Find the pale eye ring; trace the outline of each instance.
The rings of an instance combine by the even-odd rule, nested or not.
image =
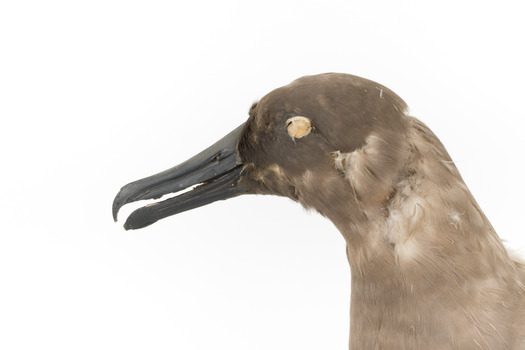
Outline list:
[[[304,137],[308,135],[312,132],[312,125],[311,120],[303,116],[295,116],[286,120],[286,125],[287,131],[289,135],[292,139],[298,139]]]

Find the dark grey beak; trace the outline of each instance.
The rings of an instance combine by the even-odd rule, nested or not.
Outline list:
[[[124,226],[125,230],[143,228],[163,218],[208,204],[212,202],[237,196],[245,192],[237,186],[243,167],[238,158],[237,151],[237,143],[244,123],[210,147],[179,165],[157,174],[125,185],[116,196],[113,203],[113,217],[116,222],[118,212],[124,204],[147,199],[157,199],[167,194],[179,192],[193,185],[199,185],[194,189],[175,197],[151,204],[136,210],[129,216]]]

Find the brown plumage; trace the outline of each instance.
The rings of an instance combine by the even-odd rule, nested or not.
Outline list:
[[[114,216],[124,204],[141,199],[154,198],[200,183],[199,187],[180,196],[139,209],[128,218],[125,227],[131,229],[144,227],[162,218],[218,200],[242,194],[270,194],[288,197],[308,208],[313,208],[333,222],[347,242],[347,253],[352,275],[350,341],[350,349],[525,349],[525,266],[510,257],[491,225],[475,201],[445,149],[435,135],[421,122],[407,115],[404,101],[387,88],[371,81],[347,74],[325,74],[304,77],[269,93],[250,109],[248,121],[207,150],[177,167],[125,186],[114,200]]]

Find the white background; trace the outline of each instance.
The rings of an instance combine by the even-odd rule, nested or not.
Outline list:
[[[0,6],[1,219],[0,224],[0,349],[346,349],[348,336],[350,280],[343,239],[328,221],[290,201],[275,197],[242,197],[181,214],[139,231],[125,232],[120,225],[132,209],[125,206],[116,225],[111,218],[112,199],[122,185],[181,162],[211,144],[245,120],[250,104],[271,90],[304,75],[333,71],[359,75],[380,82],[398,93],[411,106],[411,114],[426,122],[445,144],[477,200],[507,245],[525,254],[525,230],[523,226],[524,127],[525,61],[522,1],[258,1],[3,1]]]

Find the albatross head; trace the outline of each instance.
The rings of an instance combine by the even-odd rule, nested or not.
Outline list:
[[[167,194],[179,192],[193,185],[198,185],[192,190],[171,198],[148,205],[133,212],[123,226],[127,229],[138,229],[149,225],[163,218],[219,200],[245,194],[270,194],[288,197],[318,211],[329,218],[338,226],[346,221],[359,220],[366,216],[366,206],[373,207],[388,199],[392,192],[392,177],[397,176],[403,163],[403,139],[406,132],[405,103],[389,89],[371,81],[351,75],[334,73],[303,77],[269,93],[251,107],[247,121],[210,147],[183,163],[158,174],[133,182],[123,187],[112,204],[115,221],[120,208],[127,203],[145,199],[157,199]]]
[[[252,107],[247,121],[215,144],[183,163],[166,171],[124,186],[115,199],[113,207],[114,218],[124,204],[138,200],[156,198],[197,185],[193,190],[139,209],[131,214],[124,225],[127,230],[141,228],[173,214],[242,194],[271,194],[288,197],[328,217],[347,240],[347,254],[352,273],[350,349],[386,348],[466,349],[503,349],[523,349],[525,335],[524,266],[509,257],[496,233],[476,203],[444,148],[435,135],[423,124],[405,113],[406,105],[399,97],[385,87],[365,79],[343,74],[325,74],[301,78],[268,94]]]

